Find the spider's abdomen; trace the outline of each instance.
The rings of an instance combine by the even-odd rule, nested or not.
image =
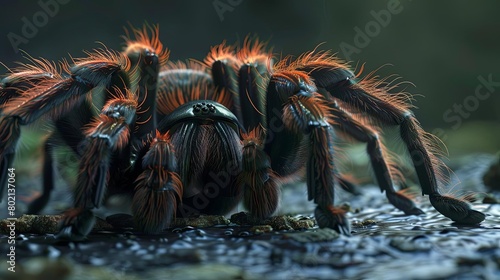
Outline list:
[[[239,133],[239,124],[237,119],[231,111],[222,105],[212,100],[200,100],[187,103],[179,107],[160,123],[159,130],[168,130],[172,136],[172,142],[176,150],[178,165],[178,171],[184,186],[184,196],[177,212],[178,216],[186,216],[194,214],[221,214],[226,213],[236,206],[240,198],[241,189],[236,186],[236,178],[241,169],[242,146]]]

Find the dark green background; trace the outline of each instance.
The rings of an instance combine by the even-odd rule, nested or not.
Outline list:
[[[83,56],[82,50],[89,50],[99,46],[94,42],[101,41],[110,48],[119,49],[124,45],[120,36],[128,22],[135,26],[140,26],[145,22],[160,24],[161,40],[171,51],[171,59],[203,58],[211,46],[226,40],[231,43],[242,39],[248,34],[256,34],[264,40],[269,40],[276,53],[297,55],[322,43],[321,48],[339,52],[340,57],[345,58],[339,47],[343,42],[354,46],[355,27],[362,29],[375,20],[372,11],[386,10],[389,1],[256,1],[246,0],[166,1],[85,1],[70,0],[67,4],[59,5],[59,10],[27,43],[18,46],[33,56],[58,60],[71,54],[75,57]],[[444,119],[443,114],[473,95],[479,83],[478,77],[492,75],[492,80],[500,82],[500,72],[498,68],[500,60],[500,38],[499,1],[419,1],[401,0],[398,7],[401,12],[392,16],[388,25],[382,28],[360,52],[350,57],[354,65],[359,62],[366,62],[366,69],[370,71],[387,64],[393,65],[382,68],[379,73],[383,76],[396,73],[417,86],[408,88],[409,92],[420,95],[415,103],[417,116],[426,130],[436,132],[447,144],[451,153],[478,151],[494,152],[500,150],[500,87],[486,100],[480,101],[477,110],[472,111],[467,118],[461,118],[463,124],[452,127],[457,123]],[[0,61],[9,66],[14,66],[13,62],[22,60],[21,53],[15,53],[7,35],[12,32],[22,36],[23,16],[32,22],[34,14],[43,10],[37,1],[1,1],[0,14]],[[222,20],[214,7],[214,3],[231,3],[236,3],[231,11],[224,11]]]

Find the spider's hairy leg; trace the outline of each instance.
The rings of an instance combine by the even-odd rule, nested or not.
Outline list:
[[[233,101],[232,106],[228,108],[236,115],[239,120],[244,120],[240,105],[240,97],[238,93],[238,86],[237,82],[238,78],[238,69],[240,69],[241,63],[237,57],[233,46],[227,46],[224,42],[219,45],[212,47],[209,53],[205,59],[204,64],[211,69],[211,73],[213,78],[213,82],[217,90],[225,90],[228,95],[230,95]]]
[[[11,99],[15,97],[19,97],[21,95],[22,89],[20,89],[23,85],[27,85],[29,89],[29,83],[30,82],[26,83],[23,81],[17,81],[17,79],[11,79],[14,81],[11,81],[10,77],[3,78],[5,79],[0,80],[0,113],[2,113],[4,104],[8,102]]]
[[[54,170],[54,161],[53,156],[54,147],[64,144],[72,150],[68,153],[72,152],[76,158],[81,158],[82,154],[81,144],[85,140],[85,135],[82,129],[92,121],[93,115],[91,105],[89,100],[85,100],[82,104],[55,121],[55,130],[44,143],[43,156],[43,179],[41,196],[34,200],[28,207],[27,214],[37,214],[42,211],[50,198],[50,195],[54,187],[54,179],[55,175]]]
[[[259,126],[266,127],[265,106],[265,86],[269,80],[269,73],[267,68],[271,63],[272,54],[265,51],[266,45],[255,38],[253,41],[250,37],[246,37],[243,44],[243,48],[238,51],[237,57],[241,63],[238,73],[239,97],[240,107],[243,118],[241,121],[245,128],[255,128]]]
[[[160,68],[167,62],[169,55],[168,51],[159,40],[159,26],[145,26],[141,29],[132,28],[131,33],[127,29],[126,43],[127,45],[124,53],[129,59],[134,68],[133,78],[136,82],[137,89],[133,88],[131,89],[137,93],[141,110],[137,112],[137,127],[134,132],[138,139],[144,138],[145,136],[150,135],[156,130],[157,124],[156,108],[157,104],[158,77],[160,72]]]
[[[432,142],[433,136],[423,131],[419,123],[410,109],[407,96],[401,93],[388,93],[394,86],[384,81],[376,81],[371,73],[359,82],[352,71],[348,69],[346,64],[339,61],[327,53],[321,53],[315,54],[311,52],[300,57],[294,64],[295,68],[307,72],[314,79],[317,86],[326,90],[333,98],[337,98],[361,112],[365,112],[380,122],[387,125],[399,125],[401,137],[407,147],[421,186],[423,194],[428,194],[431,202],[435,209],[445,216],[456,222],[464,224],[478,224],[484,220],[485,215],[478,211],[471,209],[469,204],[461,200],[440,194],[438,188],[438,181],[441,177],[446,167],[439,158],[435,155],[436,151]]]
[[[416,170],[420,182],[424,181],[431,186],[427,191],[423,186],[424,194],[428,194],[431,203],[435,209],[443,215],[460,224],[475,225],[481,223],[485,218],[485,214],[476,210],[471,209],[469,203],[447,195],[442,195],[438,192],[436,179],[428,179],[430,175],[433,175],[434,168],[437,164],[427,165],[433,163],[434,160],[426,148],[427,144],[422,136],[423,132],[417,120],[412,115],[406,116],[400,125],[402,140],[406,143]]]
[[[62,145],[66,145],[72,150],[67,153],[73,153],[76,158],[81,158],[82,154],[81,144],[85,138],[84,129],[83,128],[91,122],[93,117],[91,101],[86,99],[80,106],[75,107],[72,111],[65,114],[54,122],[55,130],[45,141],[43,149],[43,166],[42,189],[41,195],[29,204],[27,214],[38,214],[44,209],[48,202],[52,191],[54,187],[55,178],[53,153],[55,147]]]
[[[321,95],[317,93],[314,83],[309,79],[305,73],[297,71],[282,71],[273,74],[269,83],[267,103],[268,116],[271,116],[273,109],[283,108],[281,120],[284,125],[282,129],[274,130],[271,135],[268,131],[265,149],[271,156],[272,169],[277,171],[280,176],[288,175],[290,171],[296,171],[301,164],[306,160],[306,170],[308,198],[316,203],[315,217],[320,227],[328,227],[346,235],[350,235],[350,225],[345,215],[345,211],[334,206],[334,195],[335,175],[333,142],[335,137],[333,129],[329,123],[328,105]],[[278,120],[269,119],[269,124],[278,122]],[[307,154],[301,154],[300,150],[305,150]],[[288,171],[283,166],[291,167]]]
[[[357,185],[355,185],[355,179],[353,178],[348,178],[348,176],[344,176],[341,174],[336,174],[336,180],[341,188],[346,191],[352,194],[357,195],[361,195],[361,193],[362,193]]]
[[[263,140],[265,136],[261,128],[258,127],[243,136],[242,171],[238,177],[238,185],[243,187],[243,197],[244,205],[249,212],[255,217],[262,220],[272,215],[278,207],[280,194],[280,182],[276,173],[271,169],[270,158],[264,151]]]
[[[0,185],[0,202],[6,189],[8,177],[8,169],[13,167],[14,157],[18,141],[20,137],[20,126],[17,118],[4,118],[0,120]]]
[[[75,59],[75,63],[72,67],[64,63],[64,69],[68,71],[68,75],[60,75],[58,72],[53,75],[46,75],[44,79],[36,83],[36,85],[27,89],[19,96],[10,100],[3,108],[5,117],[17,118],[20,125],[27,125],[43,117],[49,117],[52,119],[57,119],[64,114],[70,111],[83,100],[86,94],[95,87],[103,86],[110,90],[114,87],[123,90],[128,87],[129,83],[128,78],[129,62],[127,58],[106,50],[96,50],[96,53],[87,53],[90,57],[79,59]]]
[[[110,161],[113,153],[121,151],[126,147],[130,140],[130,127],[134,122],[137,102],[128,91],[128,97],[119,97],[108,101],[101,111],[101,113],[89,126],[85,132],[86,137],[82,154],[74,197],[73,209],[66,212],[59,238],[74,240],[83,240],[92,228],[93,222],[88,221],[92,215],[91,209],[100,207],[106,192],[109,175]],[[79,216],[84,214],[84,218]]]
[[[80,104],[90,90],[98,86],[125,88],[128,83],[128,59],[105,50],[99,50],[94,53],[90,53],[88,58],[75,60],[75,65],[71,67],[67,65],[63,66],[71,75],[63,76],[58,73],[36,75],[37,83],[24,91],[18,96],[11,98],[3,107],[3,118],[0,122],[0,172],[12,164],[16,148],[20,135],[20,126],[30,124],[43,117],[48,117],[52,119],[57,119]],[[25,67],[36,68],[42,68],[36,65]],[[54,67],[48,69],[54,70]],[[19,74],[15,73],[10,76]]]
[[[393,182],[393,177],[395,172],[386,161],[384,154],[385,148],[382,143],[378,138],[377,132],[367,124],[362,123],[346,112],[335,102],[331,102],[331,108],[330,112],[333,120],[333,126],[346,133],[361,142],[367,143],[367,151],[378,183],[382,191],[385,191],[388,199],[395,207],[403,211],[408,215],[419,215],[425,213],[415,205],[411,198],[405,195],[402,191],[398,192],[394,189]]]
[[[147,151],[142,159],[142,167],[143,171],[136,180],[136,184],[132,205],[132,211],[135,223],[141,231],[148,233],[156,233],[167,227],[176,215],[177,203],[182,197],[183,191],[183,187],[179,175],[176,173],[177,165],[174,148],[171,142],[168,132],[164,134],[156,132],[156,136],[148,141],[145,147]]]
[[[10,74],[0,81],[0,114],[5,115],[3,112],[5,108],[11,100],[22,97],[24,93],[43,81],[59,78],[56,67],[53,63],[42,59],[35,59],[31,58],[32,65],[19,63],[19,67],[12,69]],[[4,189],[7,184],[7,168],[11,167],[14,159],[14,155],[20,134],[20,120],[15,117],[3,116],[0,120],[0,197],[0,201],[2,200]]]
[[[0,81],[0,114],[3,110],[3,108],[6,103],[13,98],[21,96],[27,90],[35,86],[42,81],[49,79],[58,78],[58,72],[55,63],[42,59],[29,58],[32,65],[28,64],[18,63],[19,66],[10,70],[11,74],[8,75]]]
[[[262,80],[262,74],[258,74],[256,66],[245,64],[241,66],[238,74],[239,80],[239,97],[241,113],[243,117],[242,124],[245,128],[249,128],[258,127],[259,125],[266,126],[266,119],[264,114],[265,110],[265,94],[264,89],[257,82]]]
[[[30,203],[27,210],[26,214],[38,214],[47,204],[50,198],[50,195],[53,189],[54,185],[54,164],[52,155],[53,149],[55,145],[55,138],[54,134],[51,134],[44,144],[43,151],[43,160],[44,158],[43,167],[43,179],[42,194]]]

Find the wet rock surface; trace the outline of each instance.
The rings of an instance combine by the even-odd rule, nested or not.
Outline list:
[[[387,204],[377,209],[363,211],[358,214],[350,214],[353,226],[352,237],[338,236],[333,230],[312,228],[307,230],[251,230],[259,226],[224,224],[202,228],[190,226],[173,228],[156,235],[145,235],[135,231],[117,230],[92,232],[86,241],[77,243],[57,241],[54,234],[19,234],[16,239],[17,275],[54,275],[65,276],[69,279],[77,279],[91,272],[93,279],[107,279],[112,275],[128,274],[127,279],[159,278],[163,275],[182,275],[183,270],[187,274],[185,279],[301,279],[366,278],[401,279],[401,271],[420,279],[452,278],[457,277],[471,279],[493,279],[500,275],[500,206],[480,204],[474,207],[489,214],[486,220],[480,227],[461,227],[454,225],[427,206],[423,208],[427,216],[403,216]],[[2,278],[11,276],[3,263]],[[1,247],[4,253],[7,249],[4,235]],[[260,227],[269,229],[269,225]],[[84,267],[93,267],[89,271]]]
[[[348,213],[352,228],[352,236],[339,236],[333,231],[326,229],[318,229],[311,218],[314,205],[306,201],[304,185],[286,189],[281,214],[265,221],[256,221],[240,210],[230,217],[209,216],[183,220],[161,233],[154,235],[146,235],[134,230],[127,214],[104,216],[101,222],[107,227],[95,228],[86,241],[76,243],[59,241],[53,233],[44,233],[39,229],[30,233],[16,233],[16,273],[9,272],[5,261],[0,262],[0,279],[158,279],[411,279],[500,279],[500,204],[484,204],[480,199],[473,204],[474,209],[487,213],[486,219],[480,226],[468,227],[456,225],[436,212],[424,197],[418,200],[420,208],[427,214],[419,216],[406,216],[389,204],[376,186],[360,187],[364,195],[354,196],[339,193],[337,197],[349,203],[355,211]],[[2,233],[0,249],[4,257],[9,247],[7,243],[8,235]],[[481,175],[474,172],[475,179],[468,177],[466,184],[480,184]],[[27,216],[23,219],[53,219]],[[498,199],[499,193],[491,192],[490,196]],[[284,213],[302,213],[302,215],[281,215]],[[53,230],[53,226],[49,223],[45,230]],[[456,171],[468,175],[466,171]]]

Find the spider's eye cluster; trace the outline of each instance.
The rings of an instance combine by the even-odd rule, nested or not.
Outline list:
[[[206,102],[201,102],[203,103],[198,103],[192,106],[194,114],[202,114],[215,113],[216,111],[216,109],[214,105],[205,103]]]

